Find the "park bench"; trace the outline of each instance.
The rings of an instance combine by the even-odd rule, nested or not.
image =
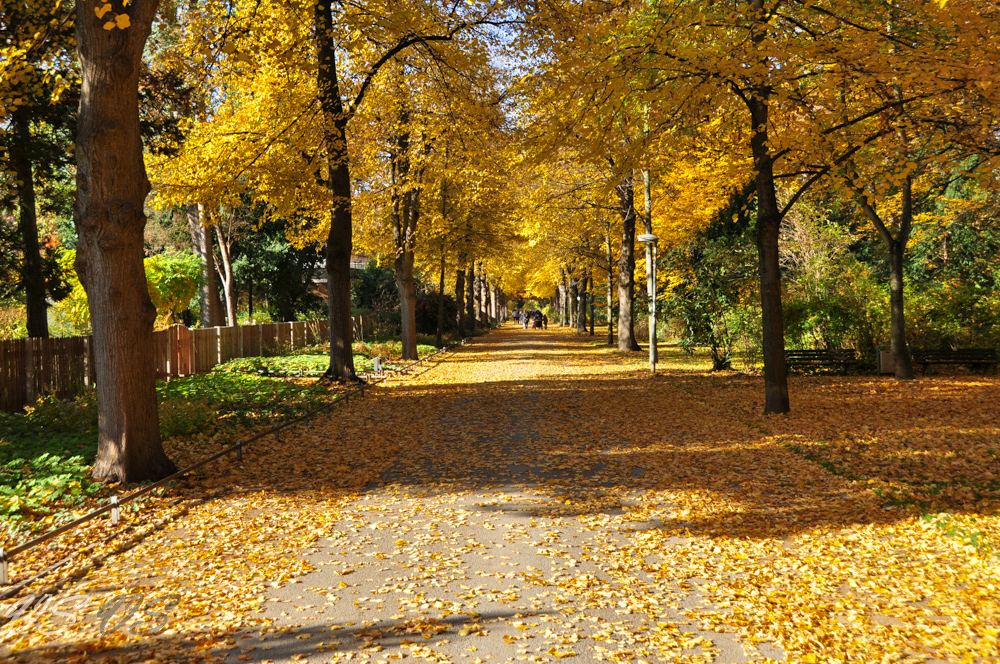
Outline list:
[[[821,349],[819,350],[785,350],[785,356],[786,366],[789,370],[793,367],[812,368],[831,366],[839,366],[845,370],[857,364],[858,360],[854,349]]]
[[[996,350],[992,348],[975,348],[953,349],[946,348],[944,349],[918,349],[913,352],[914,363],[922,365],[924,375],[929,372],[931,365],[938,364],[959,364],[981,369],[985,372],[991,369],[994,373],[998,362]]]

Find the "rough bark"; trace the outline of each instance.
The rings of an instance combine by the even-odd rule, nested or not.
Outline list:
[[[29,112],[24,106],[13,113],[13,126],[15,139],[11,145],[10,158],[16,174],[19,215],[19,229],[23,252],[21,278],[25,293],[28,338],[48,338],[46,286],[43,270],[38,237],[33,167],[29,149],[31,137]]]
[[[586,334],[587,322],[586,306],[587,298],[587,277],[585,272],[581,280],[578,288],[577,323],[577,334]]]
[[[415,283],[413,272],[416,225],[419,213],[418,204],[419,190],[410,184],[410,138],[407,126],[409,122],[408,112],[404,109],[398,121],[403,130],[397,137],[392,156],[392,198],[391,219],[395,252],[395,279],[399,295],[401,319],[402,359],[417,360],[416,325],[415,317],[416,303]]]
[[[442,253],[440,259],[440,271],[438,301],[438,311],[436,337],[436,346],[441,347],[443,343],[444,319],[445,321],[444,310],[445,288],[445,256],[442,247]]]
[[[457,310],[457,328],[460,335],[464,335],[466,330],[465,295],[465,270],[459,267],[456,271],[456,278],[455,287]]]
[[[754,85],[739,93],[750,113],[751,153],[753,159],[758,205],[756,236],[758,252],[758,269],[761,294],[765,393],[765,414],[786,413],[790,410],[785,360],[778,241],[782,215],[777,200],[773,167],[773,156],[768,138],[770,88],[765,81],[758,80]],[[765,38],[769,18],[763,0],[753,0],[753,43],[759,45]],[[768,64],[767,56],[762,54],[760,61],[752,64],[766,71]]]
[[[773,159],[768,141],[768,108],[767,93],[765,89],[759,89],[747,99],[753,130],[751,141],[751,150],[754,161],[758,202],[756,237],[759,259],[758,268],[761,293],[765,392],[765,414],[786,413],[790,410],[785,361],[778,239],[781,219],[781,213],[777,201],[773,168]]]
[[[630,173],[617,188],[619,203],[619,213],[622,219],[622,244],[618,267],[619,318],[618,323],[618,351],[635,351],[641,349],[635,338],[633,317],[634,311],[635,232],[636,212],[634,205],[634,189],[633,178]]]
[[[569,314],[569,326],[571,327],[578,328],[579,320],[579,287],[577,281],[571,281],[568,292]]]
[[[223,325],[223,309],[219,294],[218,282],[216,274],[213,235],[205,226],[202,215],[202,207],[195,203],[190,203],[185,208],[187,216],[193,251],[199,258],[202,264],[203,284],[199,294],[199,299],[202,321],[202,327],[214,327]]]
[[[350,258],[352,251],[352,217],[351,182],[347,136],[348,115],[345,111],[339,86],[336,57],[333,39],[333,22],[331,6],[318,3],[314,6],[317,31],[317,87],[322,111],[324,148],[326,152],[328,185],[331,196],[331,221],[327,239],[328,313],[330,345],[330,365],[325,375],[329,381],[358,381],[353,358],[353,322],[351,316]]]
[[[606,237],[607,282],[606,297],[607,337],[607,346],[613,346],[615,343],[614,334],[613,311],[613,300],[615,269],[614,257],[612,243],[610,232]]]
[[[92,337],[98,406],[98,451],[92,474],[97,480],[128,483],[161,478],[177,470],[162,448],[158,419],[152,337],[155,310],[148,293],[143,263],[144,203],[150,187],[144,164],[138,112],[138,85],[143,50],[158,3],[154,0],[132,0],[126,8],[116,4],[115,11],[129,15],[129,29],[105,30],[91,3],[77,4],[76,37],[82,82],[76,150],[77,164],[77,194],[74,210],[74,221],[79,239],[75,266],[88,297],[93,333]]]
[[[477,325],[477,313],[475,297],[475,284],[476,280],[475,267],[475,261],[469,265],[466,271],[466,318],[467,332],[473,333]]]
[[[569,325],[570,308],[569,307],[569,281],[565,267],[560,267],[560,282],[559,286],[560,306],[560,326],[564,327]]]
[[[486,296],[484,267],[481,261],[476,261],[476,313],[478,325],[483,328],[489,328],[486,313],[486,304],[485,300]]]
[[[594,273],[591,269],[590,276],[590,336],[594,336]]]
[[[227,324],[231,326],[237,326],[236,296],[231,257],[229,245],[218,226],[215,224],[214,228],[220,253],[220,262],[215,266],[223,285]]]

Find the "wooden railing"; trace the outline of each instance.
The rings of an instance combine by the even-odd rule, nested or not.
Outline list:
[[[210,371],[214,366],[235,358],[280,354],[324,342],[328,334],[328,323],[324,320],[193,329],[178,325],[153,333],[154,359],[157,379],[166,379]],[[95,384],[92,337],[81,337],[41,339],[37,338],[0,341],[0,411],[18,412],[42,395],[50,394],[62,398],[72,397],[84,387]],[[368,316],[354,317],[354,339],[362,339],[371,332]]]

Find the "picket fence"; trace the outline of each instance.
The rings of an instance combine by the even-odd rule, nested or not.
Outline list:
[[[215,366],[232,359],[277,354],[324,342],[328,337],[328,322],[324,320],[192,329],[179,324],[153,334],[154,361],[157,379],[166,379],[210,371]],[[72,397],[83,388],[95,384],[92,337],[80,337],[43,339],[39,338],[0,341],[0,412],[18,412],[42,395],[52,395],[62,398]],[[363,339],[371,330],[367,315],[353,318],[355,339]]]

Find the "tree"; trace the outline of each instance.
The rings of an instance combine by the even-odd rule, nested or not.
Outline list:
[[[82,1],[77,4],[76,35],[82,82],[77,143],[77,194],[74,221],[79,241],[75,265],[88,297],[93,333],[93,346],[99,414],[98,451],[92,475],[99,480],[125,483],[161,478],[176,469],[163,450],[159,429],[152,348],[152,333],[156,310],[150,298],[143,267],[143,231],[146,221],[144,205],[150,186],[144,165],[138,106],[138,86],[143,50],[158,4],[157,0],[131,0],[127,6],[117,3],[107,10]]]
[[[7,102],[0,106],[0,127],[8,121],[12,130],[8,133],[0,129],[0,169],[9,171],[16,192],[21,246],[20,282],[23,288],[26,307],[28,337],[48,337],[46,260],[42,256],[38,232],[36,189],[39,183],[54,177],[66,177],[75,113],[71,81],[76,78],[75,66],[69,53],[73,46],[72,11],[51,0],[28,3],[5,3],[0,10],[0,53],[11,50],[0,66],[0,97]]]

